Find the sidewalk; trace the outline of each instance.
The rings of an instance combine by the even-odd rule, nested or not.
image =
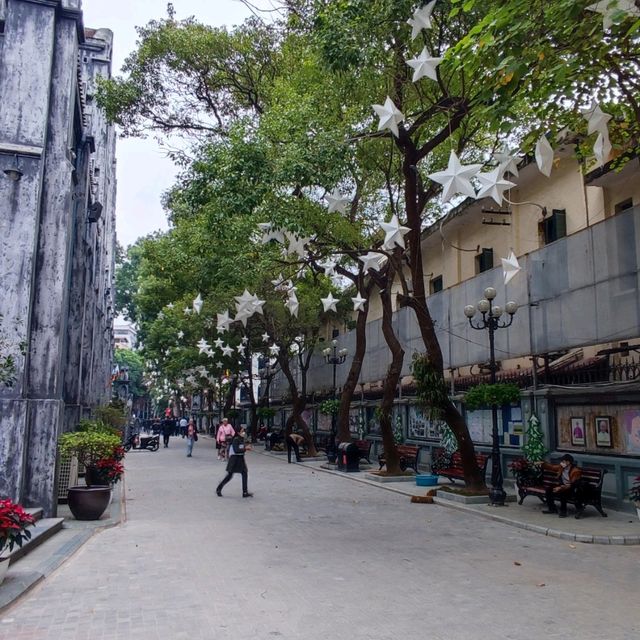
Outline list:
[[[541,514],[545,506],[535,497],[527,497],[522,505],[518,505],[516,501],[509,502],[503,507],[495,507],[488,504],[463,504],[447,496],[447,492],[441,491],[434,498],[435,503],[462,511],[471,515],[490,519],[501,523],[553,537],[583,543],[627,545],[640,545],[640,521],[635,514],[605,509],[608,518],[602,518],[593,507],[587,507],[582,519],[576,521],[570,509],[568,518],[561,519],[553,515]],[[437,487],[417,487],[413,479],[400,481],[378,481],[367,478],[367,471],[376,470],[373,466],[358,473],[347,473],[326,468],[326,459],[315,459],[299,463],[314,470],[331,474],[408,496],[425,496],[429,489],[437,489]],[[257,452],[286,462],[286,452],[268,452],[256,447]],[[505,489],[512,499],[516,497],[512,487],[507,484]],[[457,486],[441,477],[439,486]]]

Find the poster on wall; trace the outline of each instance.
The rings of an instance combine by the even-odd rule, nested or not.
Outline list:
[[[585,446],[585,422],[584,417],[576,417],[572,416],[570,419],[571,439],[571,444],[575,446]]]
[[[360,427],[360,408],[351,409],[349,413],[349,430],[351,434],[357,437],[363,437],[362,429]]]
[[[314,426],[313,423],[313,413],[314,413],[312,409],[307,408],[303,411],[301,415],[302,419],[306,422],[307,426],[312,431]],[[297,427],[294,424],[294,431]]]
[[[432,420],[426,416],[420,407],[412,405],[409,406],[408,427],[408,435],[410,439],[421,439],[440,440],[443,427],[445,423],[440,420]]]
[[[376,407],[366,407],[367,423],[367,432],[371,434],[379,435],[381,432],[378,414],[376,411]]]
[[[322,431],[331,431],[332,420],[331,416],[323,413],[317,412],[317,430]]]
[[[596,445],[599,447],[612,447],[611,432],[611,419],[607,416],[596,416],[595,421]]]
[[[640,454],[640,410],[635,409],[625,411],[622,416],[622,421],[626,442],[626,449],[628,453]]]

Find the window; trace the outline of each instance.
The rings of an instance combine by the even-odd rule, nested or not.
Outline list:
[[[543,220],[540,224],[540,229],[543,241],[545,245],[564,237],[567,235],[566,228],[566,210],[553,209],[551,215]]]
[[[476,267],[476,274],[492,269],[494,265],[493,262],[493,249],[489,248],[483,248],[480,254],[475,257]]]
[[[614,210],[616,214],[631,208],[633,207],[633,203],[632,198],[629,198],[625,200],[618,203],[614,205]]]
[[[442,274],[431,279],[429,284],[430,294],[434,294],[443,290],[443,279]]]

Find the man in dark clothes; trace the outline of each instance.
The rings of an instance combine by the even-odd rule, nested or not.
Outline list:
[[[174,433],[175,420],[169,418],[165,418],[163,421],[162,428],[164,448],[168,448],[169,440],[170,436]]]
[[[229,448],[229,459],[226,470],[227,474],[217,487],[216,490],[217,497],[222,497],[222,489],[231,479],[234,473],[240,473],[242,477],[242,494],[243,498],[251,497],[254,495],[248,492],[248,472],[245,460],[245,452],[247,448],[245,441],[246,430],[243,425],[236,434]]]

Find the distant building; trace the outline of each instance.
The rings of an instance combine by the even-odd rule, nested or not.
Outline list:
[[[126,322],[117,321],[114,325],[114,344],[115,348],[130,349],[135,349],[137,345],[137,331],[134,325]]]
[[[56,459],[58,434],[70,429],[95,406],[110,400],[113,344],[113,287],[115,240],[115,131],[94,103],[96,79],[111,75],[112,31],[84,29],[80,0],[0,0],[0,280],[3,289],[0,298],[1,329],[6,338],[2,349],[15,357],[14,385],[0,388],[0,496],[12,497],[29,506],[41,505],[48,516],[56,513]]]

